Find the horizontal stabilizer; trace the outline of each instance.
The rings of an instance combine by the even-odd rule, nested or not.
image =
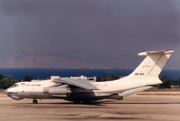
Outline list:
[[[164,50],[162,51],[152,51],[142,52],[137,55],[141,56],[145,56],[153,54],[161,54],[165,53],[163,54],[173,53],[175,51],[171,50]]]

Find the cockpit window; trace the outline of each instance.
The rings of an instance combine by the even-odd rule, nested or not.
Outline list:
[[[11,87],[18,87],[20,85],[17,84],[15,84]]]

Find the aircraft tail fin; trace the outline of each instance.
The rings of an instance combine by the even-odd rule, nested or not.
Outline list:
[[[152,51],[144,52],[137,54],[140,56],[146,56],[146,57],[141,63],[128,77],[143,78],[149,76],[159,76],[160,73],[167,62],[171,55],[174,51],[172,50],[164,50],[162,51]]]

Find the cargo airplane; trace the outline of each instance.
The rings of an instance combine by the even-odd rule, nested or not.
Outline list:
[[[106,98],[117,99],[122,100],[124,96],[125,97],[136,93],[150,88],[154,85],[157,85],[162,83],[158,76],[162,70],[167,61],[170,57],[173,51],[174,50],[165,50],[161,51],[152,51],[144,52],[137,54],[140,56],[146,56],[146,57],[136,69],[129,75],[125,77],[116,80],[101,82],[95,82],[79,80],[78,79],[66,78],[53,79],[36,82],[19,82],[7,89],[5,91],[6,94],[13,99],[18,100],[20,100],[24,98],[28,98],[33,99],[34,104],[38,103],[37,99],[62,99],[70,101],[73,101],[73,103],[90,103],[94,101]]]

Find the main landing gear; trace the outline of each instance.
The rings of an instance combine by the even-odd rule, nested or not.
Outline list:
[[[33,104],[37,104],[38,103],[37,99],[33,99]]]
[[[96,102],[97,101],[87,100],[74,100],[73,103],[76,104],[91,104]]]

